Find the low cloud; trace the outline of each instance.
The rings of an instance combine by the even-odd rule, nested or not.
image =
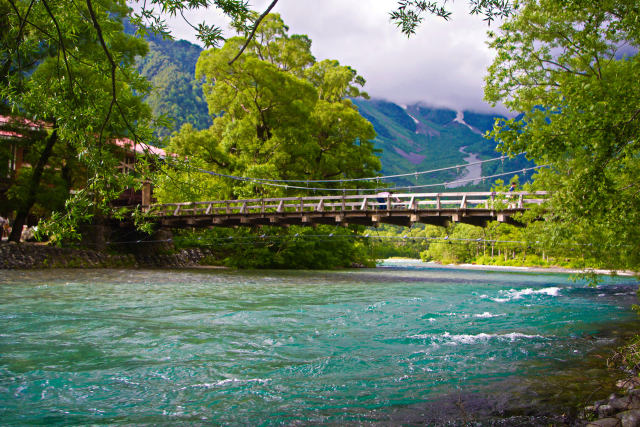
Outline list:
[[[353,66],[367,81],[366,89],[372,97],[382,98],[401,104],[422,103],[459,110],[490,111],[503,112],[503,109],[493,109],[483,101],[483,79],[494,56],[486,44],[486,33],[489,28],[480,16],[469,16],[467,1],[449,2],[454,13],[450,22],[436,17],[427,17],[414,35],[407,39],[389,20],[389,12],[396,6],[396,2],[385,0],[280,0],[273,11],[281,14],[291,33],[306,34],[313,40],[312,50],[317,59],[338,59],[342,64]],[[177,22],[172,22],[172,26],[177,37],[195,41],[191,30]],[[222,22],[215,11],[191,15],[194,21]],[[271,2],[267,0],[256,0],[251,6],[257,10],[262,10]]]

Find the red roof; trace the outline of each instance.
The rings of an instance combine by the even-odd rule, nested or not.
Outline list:
[[[22,135],[16,132],[10,131],[6,131],[0,130],[0,136],[9,137],[18,138],[22,137]]]
[[[9,124],[13,122],[18,124],[25,125],[33,129],[36,129],[44,127],[51,127],[44,122],[40,121],[35,122],[24,118],[18,117],[4,116],[0,115],[0,125]]]
[[[150,145],[144,144],[139,143],[137,144],[133,141],[127,138],[121,138],[113,141],[117,146],[133,151],[137,153],[143,154],[147,153],[155,155],[159,157],[166,157],[166,152],[161,148],[155,147]]]
[[[113,139],[113,143],[118,146],[136,153],[144,154],[148,153],[160,157],[166,157],[166,153],[163,149],[149,145],[135,142],[127,138]],[[50,125],[40,121],[35,122],[27,119],[16,117],[4,116],[0,115],[0,126],[11,123],[12,122],[28,126],[34,129],[45,127],[50,127]],[[0,136],[9,137],[22,137],[18,132],[0,130]]]

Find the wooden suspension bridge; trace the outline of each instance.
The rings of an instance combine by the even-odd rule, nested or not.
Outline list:
[[[518,224],[514,216],[544,202],[548,192],[461,192],[361,195],[270,198],[142,205],[149,219],[163,228],[224,227],[268,225],[280,226],[325,224],[340,225],[356,224],[375,226],[381,223],[409,226],[414,223],[423,223],[443,226],[455,222],[484,226],[490,221]]]

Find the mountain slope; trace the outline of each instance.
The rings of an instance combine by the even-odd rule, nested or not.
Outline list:
[[[404,107],[382,100],[368,100],[358,99],[353,102],[358,106],[360,113],[372,123],[378,135],[375,140],[376,147],[383,150],[381,157],[383,167],[382,175],[391,175],[436,169],[451,166],[465,164],[469,161],[493,158],[500,156],[495,150],[496,143],[481,136],[488,130],[492,128],[494,119],[499,116],[466,111],[461,112],[415,104]],[[468,172],[464,167],[430,174],[394,179],[396,185],[405,186],[426,185],[452,181],[463,178]],[[483,164],[481,170],[471,171],[486,176],[529,167],[533,164],[521,156],[513,160],[497,161]],[[480,181],[459,186],[467,189],[486,190],[492,183]],[[442,186],[424,187],[421,191],[430,191],[441,190]]]
[[[212,122],[208,112],[207,104],[203,97],[201,84],[195,80],[195,69],[196,63],[203,49],[196,45],[184,40],[165,40],[158,36],[148,35],[146,39],[149,45],[149,53],[137,61],[137,70],[151,82],[153,89],[146,101],[151,108],[155,116],[165,115],[173,121],[172,126],[168,128],[159,128],[156,132],[161,138],[166,137],[175,131],[179,130],[183,124],[189,123],[198,129],[204,129],[211,126]],[[136,30],[130,25],[125,25],[125,31],[132,33]]]

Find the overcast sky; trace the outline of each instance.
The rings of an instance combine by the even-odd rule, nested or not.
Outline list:
[[[389,21],[389,12],[397,5],[395,0],[280,0],[273,11],[281,14],[284,21],[290,28],[290,34],[307,34],[312,40],[312,51],[317,59],[338,59],[341,64],[353,66],[367,81],[366,90],[372,97],[385,99],[402,104],[421,102],[429,105],[486,112],[491,107],[483,101],[483,78],[492,59],[492,53],[485,44],[488,27],[481,17],[468,15],[468,2],[460,0],[449,4],[453,11],[453,17],[448,22],[436,17],[427,17],[414,36],[407,38]],[[186,16],[193,22],[221,23],[219,13],[214,10]],[[177,38],[182,38],[195,42],[193,30],[175,19],[171,25]],[[251,6],[258,11],[265,10],[270,0],[251,0]]]

